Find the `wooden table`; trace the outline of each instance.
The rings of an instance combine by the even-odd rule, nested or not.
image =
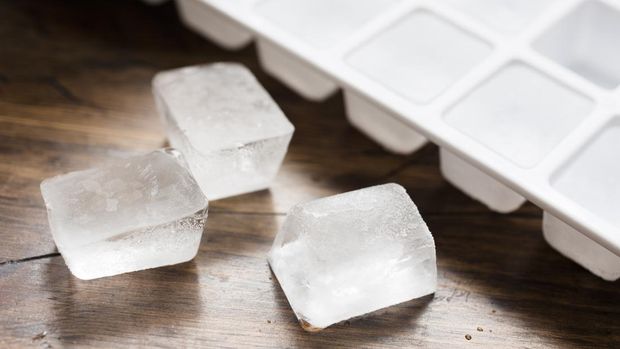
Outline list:
[[[99,0],[49,1],[0,1],[0,347],[114,347],[137,346],[181,348],[186,347],[348,347],[523,348],[620,347],[620,290],[617,283],[604,282],[553,251],[541,236],[541,211],[530,203],[511,215],[495,214],[450,186],[439,174],[437,146],[430,145],[408,157],[389,154],[347,124],[341,94],[319,104],[305,101],[259,69],[254,47],[228,53],[186,29],[179,23],[173,4],[150,8],[139,2]],[[270,190],[212,202],[204,240],[196,258],[189,263],[85,282],[72,277],[52,242],[39,189],[41,179],[68,171],[86,168],[116,157],[127,156],[166,145],[166,138],[156,115],[150,89],[150,80],[158,70],[210,61],[240,61],[252,69],[286,113],[297,129],[281,172]],[[387,182],[403,184],[419,207],[435,237],[438,256],[439,282],[435,296],[394,307],[387,313],[337,325],[315,335],[302,331],[264,258],[287,210],[297,202]]]

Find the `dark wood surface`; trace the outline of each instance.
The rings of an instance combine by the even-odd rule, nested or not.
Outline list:
[[[390,155],[347,124],[341,94],[321,103],[307,102],[259,69],[254,46],[235,52],[224,51],[181,26],[172,4],[151,8],[139,2],[99,0],[49,1],[0,1],[0,347],[184,347],[301,347],[568,348],[577,347],[612,348],[620,346],[620,291],[618,284],[601,281],[546,246],[541,234],[541,211],[529,203],[512,215],[493,214],[449,185],[438,172],[438,149],[431,144],[412,156]],[[165,146],[166,139],[157,118],[150,90],[150,79],[158,70],[210,61],[240,61],[249,67],[275,98],[297,129],[281,172],[270,190],[212,202],[204,240],[196,259],[185,264],[83,282],[70,275],[51,238],[38,185],[43,178],[86,167],[114,158]],[[387,313],[337,325],[315,335],[302,331],[264,258],[288,208],[298,202],[385,182],[397,182],[405,186],[424,216],[437,242],[439,281],[436,295],[391,308]]]

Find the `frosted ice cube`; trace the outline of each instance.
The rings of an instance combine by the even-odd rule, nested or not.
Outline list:
[[[217,64],[193,66],[159,73],[154,79],[153,88],[158,107],[164,119],[171,145],[180,150],[188,161],[191,170],[200,186],[210,200],[266,189],[277,172],[286,153],[294,128],[276,104],[247,68],[237,64],[217,63]]]
[[[551,246],[565,256],[574,261],[594,274],[608,281],[614,281],[620,278],[620,257],[616,255],[549,213],[545,212],[543,218],[543,231],[545,239]]]
[[[386,184],[337,195],[294,206],[290,211],[274,242],[268,258],[270,265],[299,321],[306,330],[315,331],[350,318],[363,315],[389,306],[433,293],[436,288],[436,262],[434,241],[424,221],[403,187],[396,184]]]
[[[147,154],[117,161],[104,167],[69,173],[44,180],[41,184],[41,190],[48,212],[49,223],[54,240],[68,267],[75,276],[82,279],[91,279],[166,265],[176,264],[192,259],[197,253],[207,215],[208,201],[184,165],[179,153],[169,149],[155,151]]]

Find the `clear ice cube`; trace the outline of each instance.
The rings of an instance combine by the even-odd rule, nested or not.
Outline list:
[[[416,207],[402,186],[395,184],[385,184],[333,196],[297,205],[292,208],[276,237],[268,257],[270,265],[299,321],[306,330],[319,330],[342,321],[433,293],[436,288],[436,261],[434,240]]]
[[[216,63],[217,64],[192,66],[159,73],[153,80],[153,89],[159,110],[164,120],[171,145],[183,153],[199,185],[210,200],[217,199],[267,188],[277,172],[286,153],[294,128],[276,104],[247,68],[238,64]]]
[[[48,219],[55,243],[72,273],[80,279],[91,279],[184,262],[192,259],[197,253],[207,215],[208,201],[189,172],[178,152],[167,149],[117,161],[102,167],[69,173],[44,180],[41,184],[41,190],[48,212]]]

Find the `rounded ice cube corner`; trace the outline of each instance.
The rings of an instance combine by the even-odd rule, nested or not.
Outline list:
[[[184,262],[194,258],[198,250],[208,213],[208,201],[189,171],[183,163],[183,157],[175,149],[159,149],[145,154],[117,160],[96,168],[68,173],[44,180],[41,184],[41,191],[47,210],[51,233],[58,249],[73,275],[81,279],[87,280]]]
[[[431,234],[413,202],[402,186],[391,183],[348,192],[295,205],[289,212],[276,236],[268,257],[269,264],[302,327],[308,332],[315,332],[342,321],[373,313],[381,309],[434,293],[436,289],[437,279],[435,244]]]

